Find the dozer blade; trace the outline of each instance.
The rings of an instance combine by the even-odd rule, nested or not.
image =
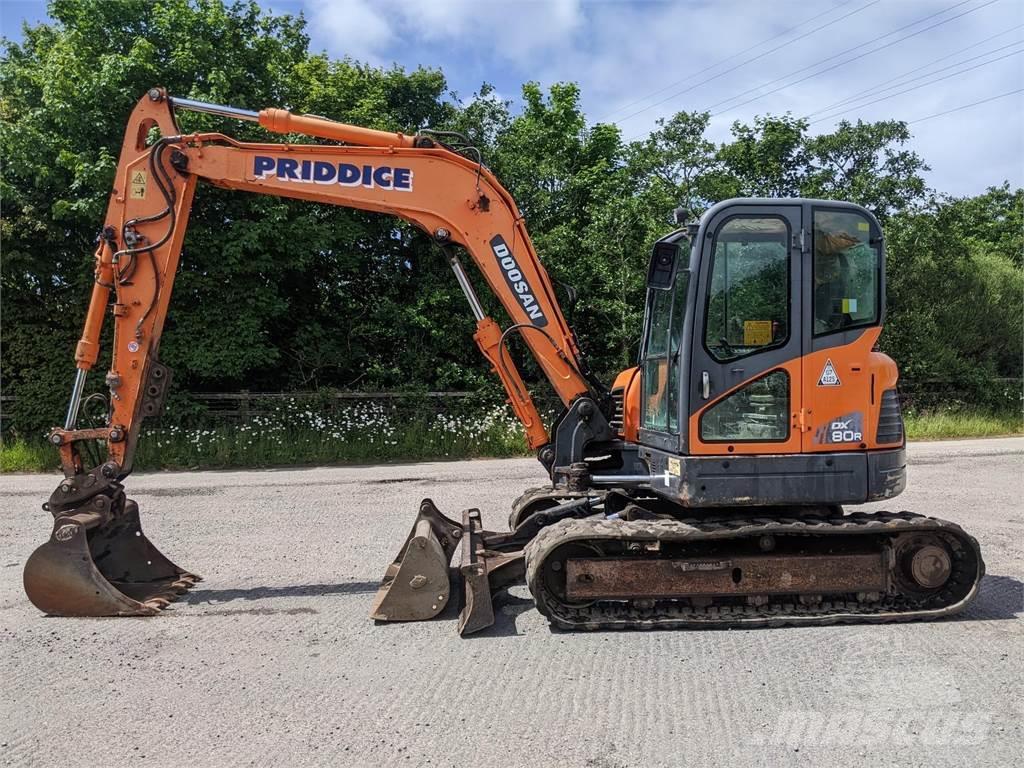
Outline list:
[[[52,536],[31,555],[24,569],[24,588],[32,603],[46,614],[64,616],[142,616],[155,614],[202,578],[181,569],[163,555],[144,535],[141,528],[137,504],[121,496],[114,499],[113,515],[104,511],[81,508],[56,515]]]
[[[523,578],[525,571],[523,552],[513,536],[496,535],[483,530],[479,509],[470,509],[463,512],[461,564],[459,569],[463,579],[463,600],[458,622],[458,631],[461,636],[473,634],[494,624],[495,616],[492,596],[496,592]],[[488,539],[495,543],[500,539],[506,539],[503,545],[516,547],[513,551],[499,551],[488,549]]]
[[[448,603],[451,591],[449,565],[454,549],[462,534],[461,526],[440,513],[431,500],[426,499],[421,503],[418,515],[410,533],[394,561],[388,567],[377,592],[370,612],[371,618],[380,621],[413,621],[430,619],[442,611]]]

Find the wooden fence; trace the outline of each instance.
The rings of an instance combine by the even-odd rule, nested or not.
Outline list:
[[[405,413],[443,412],[458,402],[481,397],[480,393],[469,391],[396,392],[392,391],[352,392],[331,391],[311,392],[255,392],[244,390],[230,393],[184,393],[178,397],[198,405],[197,417],[245,423],[255,417],[273,414],[275,404],[310,402],[318,408],[333,409],[357,402],[383,402]],[[931,408],[940,405],[971,405],[974,391],[964,387],[963,382],[949,379],[900,380],[901,399],[906,407]],[[998,378],[990,380],[991,389],[1004,399],[1006,407],[1021,406],[1023,381],[1019,378]],[[542,411],[556,411],[559,405],[554,397],[542,391],[534,397]],[[9,408],[15,401],[15,396],[0,396],[0,424],[6,426]]]

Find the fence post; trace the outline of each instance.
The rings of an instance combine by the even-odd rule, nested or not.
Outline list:
[[[250,408],[249,389],[244,389],[240,391],[241,400],[240,398],[240,414],[242,423],[248,425],[250,422]]]

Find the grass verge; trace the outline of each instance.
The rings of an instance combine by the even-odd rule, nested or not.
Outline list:
[[[956,438],[974,438],[1024,434],[1024,417],[1019,413],[989,413],[977,411],[939,411],[905,414],[905,428],[909,440],[932,440]]]
[[[31,444],[21,439],[3,441],[0,445],[0,473],[17,472],[39,472],[53,467],[56,462],[56,451],[53,447],[42,441]]]

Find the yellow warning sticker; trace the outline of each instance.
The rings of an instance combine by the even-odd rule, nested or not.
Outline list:
[[[669,474],[675,476],[681,476],[681,464],[679,458],[668,457],[668,465],[667,469]]]
[[[857,298],[842,298],[842,314],[852,314],[858,312],[858,302]]]
[[[744,322],[744,346],[762,346],[770,344],[772,340],[772,321],[764,320],[748,320]]]
[[[860,221],[857,225],[858,231],[865,231],[865,232],[869,231],[869,226],[868,222],[864,221]]]
[[[146,194],[147,182],[147,172],[142,170],[131,171],[130,178],[130,197],[133,199],[144,199]]]

